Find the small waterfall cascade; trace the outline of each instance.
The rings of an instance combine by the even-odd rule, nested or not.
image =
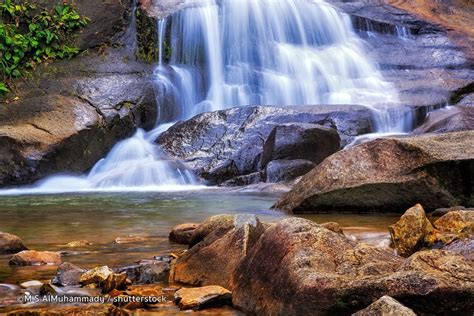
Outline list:
[[[159,111],[158,126],[147,133],[139,129],[134,136],[118,143],[109,154],[95,165],[88,175],[80,177],[56,176],[41,181],[36,187],[39,191],[61,191],[122,189],[131,190],[196,184],[193,175],[178,162],[169,160],[154,143],[157,137],[176,121],[186,119],[203,112],[249,105],[265,105],[360,104],[368,107],[373,111],[376,131],[382,133],[404,132],[407,127],[403,112],[399,110],[397,92],[391,84],[386,82],[375,64],[367,57],[367,45],[353,30],[349,16],[321,0],[185,0],[187,7],[158,22],[157,29],[159,40],[159,59],[154,76],[158,94]]]

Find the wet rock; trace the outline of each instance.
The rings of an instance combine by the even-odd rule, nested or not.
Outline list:
[[[17,299],[22,293],[22,289],[18,286],[12,284],[0,283],[0,308],[8,307],[9,306],[18,304]]]
[[[474,175],[474,131],[440,134],[430,134],[414,137],[377,139],[333,154],[307,174],[286,194],[274,206],[292,213],[316,213],[332,211],[385,212],[399,212],[419,203],[429,211],[447,205],[472,205],[473,200],[471,180]]]
[[[336,233],[343,234],[344,234],[342,229],[338,223],[332,222],[328,222],[326,223],[322,223],[321,226],[327,229]]]
[[[456,211],[451,211],[444,215],[438,219],[433,223],[436,228],[441,231],[467,237],[474,235],[474,211],[460,210]]]
[[[232,290],[231,278],[234,271],[240,262],[247,254],[263,233],[265,229],[262,223],[253,215],[235,215],[234,228],[223,231],[218,228],[205,237],[203,240],[192,247],[181,256],[177,258],[172,267],[170,274],[170,281],[197,286],[208,285],[219,285]]]
[[[203,223],[199,225],[193,233],[191,237],[189,245],[192,246],[198,243],[211,233],[215,231],[220,231],[222,234],[228,231],[234,227],[234,221],[235,217],[233,215],[221,214],[220,215],[216,215],[206,219]]]
[[[174,294],[175,301],[182,310],[189,309],[197,309],[195,310],[203,309],[210,306],[215,306],[230,305],[231,303],[232,293],[228,290],[220,286],[211,285],[207,286],[195,288],[182,288]]]
[[[431,223],[426,217],[423,207],[419,203],[413,207],[407,210],[397,223],[389,227],[390,234],[393,242],[398,254],[402,256],[407,257],[425,246],[430,246],[436,241],[435,230]]]
[[[114,242],[118,244],[124,244],[140,242],[145,241],[146,239],[145,237],[132,235],[127,235],[129,236],[119,237],[115,238]]]
[[[43,286],[43,282],[36,280],[30,280],[32,281],[27,281],[20,284],[20,288],[21,287],[25,289],[33,287],[39,287]]]
[[[190,244],[191,238],[194,232],[200,224],[192,223],[187,223],[185,224],[181,224],[174,227],[172,229],[169,235],[169,241],[175,243],[187,245]]]
[[[472,238],[465,238],[456,240],[445,246],[441,249],[448,251],[458,254],[466,258],[466,259],[474,262],[474,238],[470,237]]]
[[[86,240],[80,240],[76,241],[72,241],[66,244],[65,247],[72,248],[83,247],[87,246],[92,245],[92,243]]]
[[[116,272],[120,273],[125,272],[127,276],[133,283],[144,284],[148,284],[166,281],[168,280],[170,269],[170,261],[160,261],[155,260],[148,262],[140,263],[136,265],[115,269]]]
[[[440,133],[462,131],[474,129],[474,107],[469,107],[452,106],[445,108],[429,113],[425,121],[422,125],[415,129],[413,133],[417,134],[430,133]]]
[[[421,314],[441,314],[453,311],[465,313],[474,307],[474,270],[473,266],[462,257],[445,251],[435,250],[417,252],[407,260],[395,255],[392,251],[354,242],[311,221],[299,218],[288,218],[271,227],[265,232],[236,269],[233,278],[233,304],[245,313],[261,315],[307,315],[330,314],[338,315],[354,313],[366,307],[384,295],[390,296]]]
[[[381,298],[370,305],[366,308],[358,312],[353,314],[353,316],[369,316],[386,315],[413,316],[417,315],[409,308],[403,305],[396,300],[388,296],[382,296]]]
[[[5,232],[0,232],[0,254],[4,254],[15,253],[19,252],[23,250],[27,250],[27,248],[19,237]]]
[[[319,161],[339,148],[339,140],[333,128],[336,128],[343,143],[347,144],[353,137],[362,133],[371,131],[371,113],[367,108],[356,106],[322,106],[280,107],[248,106],[201,114],[187,121],[177,123],[159,137],[156,142],[173,158],[182,160],[192,170],[199,176],[213,184],[220,184],[233,179],[253,174],[252,178],[247,178],[247,185],[250,180],[261,181],[256,175],[263,170],[269,159],[302,158],[309,158],[310,152],[306,153],[301,149],[310,143],[320,150],[311,160]],[[285,142],[283,137],[278,136],[284,129],[292,130],[293,140],[299,139],[297,143]],[[266,151],[263,167],[262,160],[265,145]],[[298,149],[294,155],[290,154],[292,149]],[[269,137],[275,129],[274,136]],[[276,127],[281,128],[277,133]]]
[[[63,294],[61,290],[57,287],[53,285],[50,283],[45,283],[40,287],[39,292],[39,294],[44,296],[45,295],[52,295]]]
[[[120,289],[125,287],[127,282],[127,273],[123,273],[117,274],[114,273],[109,275],[105,281],[101,284],[100,285],[102,289],[102,293],[108,293],[114,289]]]
[[[81,275],[80,280],[79,280],[82,285],[95,284],[99,284],[104,283],[107,278],[111,275],[113,274],[113,270],[106,266],[100,266],[102,267],[97,267],[87,271]]]
[[[39,265],[58,265],[62,262],[60,254],[55,252],[43,251],[25,250],[16,254],[10,259],[9,264],[12,265],[26,266]]]
[[[73,264],[68,262],[64,262],[58,267],[57,276],[52,283],[56,285],[67,286],[75,286],[80,284],[80,280],[82,275],[87,271]]]
[[[270,161],[267,165],[265,169],[266,178],[266,182],[274,183],[281,182],[287,182],[296,179],[296,178],[305,174],[312,170],[314,168],[315,164],[310,161],[301,159],[297,159],[293,160],[276,160]]]

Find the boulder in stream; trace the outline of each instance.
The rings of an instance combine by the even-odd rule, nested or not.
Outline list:
[[[45,265],[58,265],[62,262],[60,254],[56,252],[28,250],[24,250],[16,254],[10,259],[9,264],[15,266],[15,265],[22,266]]]
[[[28,249],[24,244],[23,242],[18,236],[14,235],[4,232],[0,232],[0,254],[4,254],[15,253]]]

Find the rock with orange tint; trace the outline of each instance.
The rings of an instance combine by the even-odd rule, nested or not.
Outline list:
[[[10,259],[9,264],[12,265],[28,266],[37,265],[58,265],[62,262],[60,254],[56,252],[44,251],[25,250],[16,254]]]
[[[18,251],[26,250],[27,248],[19,237],[5,232],[0,232],[0,254],[15,253],[20,252]]]
[[[195,310],[203,309],[210,306],[214,306],[229,305],[231,304],[232,293],[228,290],[220,286],[211,285],[209,286],[200,287],[194,288],[182,288],[174,294],[175,301],[181,309],[197,309]]]

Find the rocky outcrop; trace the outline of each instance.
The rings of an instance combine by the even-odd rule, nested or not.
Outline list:
[[[24,266],[43,265],[58,265],[62,262],[60,254],[56,252],[44,251],[25,250],[16,254],[10,259],[9,264],[12,265]]]
[[[394,299],[389,296],[384,296],[379,299],[366,308],[356,313],[352,314],[354,316],[364,316],[391,315],[396,316],[394,315],[403,316],[417,316],[411,309],[404,306]]]
[[[417,204],[417,205],[407,210],[398,222],[390,226],[389,229],[393,243],[399,255],[407,257],[423,247],[433,245],[436,239],[435,230],[430,221],[426,217],[424,209],[421,205]]]
[[[474,197],[472,190],[474,175],[474,131],[461,132],[442,134],[430,134],[417,137],[393,138],[383,138],[359,145],[339,152],[328,158],[310,172],[276,203],[274,207],[295,213],[314,213],[332,211],[342,212],[346,211],[373,212],[400,212],[420,202],[428,211],[448,205],[472,205]]]
[[[207,307],[212,306],[227,305],[231,303],[231,299],[232,295],[231,292],[224,288],[219,286],[214,286],[210,285],[212,286],[207,286],[195,288],[183,288],[177,291],[174,295],[175,301],[181,309],[194,309],[198,310]]]
[[[261,107],[251,106],[200,114],[187,121],[177,123],[159,137],[157,143],[173,158],[182,160],[193,171],[211,184],[220,184],[233,179],[236,184],[242,183],[248,184],[266,180],[266,167],[272,160],[284,160],[291,164],[305,160],[316,164],[340,148],[339,136],[345,146],[354,136],[372,131],[371,122],[371,112],[366,108],[358,106],[332,106],[284,107]],[[272,179],[275,172],[270,172]],[[300,175],[301,170],[294,175]],[[332,128],[337,129],[339,135]],[[289,178],[278,176],[277,178]]]
[[[388,295],[420,314],[440,314],[452,312],[466,313],[474,308],[474,267],[462,257],[445,251],[435,250],[418,252],[406,260],[387,250],[351,241],[342,235],[328,230],[313,222],[298,218],[290,218],[273,225],[265,232],[243,260],[234,273],[232,294],[234,306],[242,309],[245,313],[263,315],[304,315],[347,314],[356,312],[368,306],[384,295]]]
[[[15,253],[19,252],[23,250],[27,250],[27,248],[23,243],[23,242],[18,236],[3,232],[0,232],[0,254],[6,254]]]
[[[228,289],[232,289],[231,277],[234,271],[241,261],[247,254],[263,233],[265,229],[263,225],[255,216],[247,215],[236,215],[234,221],[234,227],[227,231],[218,228],[213,231],[202,240],[187,251],[174,262],[172,268],[170,275],[170,281],[198,286],[207,285],[219,285]]]
[[[117,141],[129,136],[137,126],[145,128],[153,127],[156,116],[156,104],[153,84],[149,78],[152,71],[151,66],[135,60],[130,38],[134,41],[135,33],[129,28],[131,19],[131,1],[112,0],[102,3],[87,0],[77,3],[79,11],[91,19],[90,24],[72,39],[78,47],[89,51],[69,60],[63,60],[38,67],[33,74],[33,78],[17,84],[12,94],[7,95],[0,109],[0,147],[4,148],[0,154],[0,186],[6,186],[30,183],[50,174],[63,172],[74,173],[81,173],[91,168],[93,164],[105,155]]]

